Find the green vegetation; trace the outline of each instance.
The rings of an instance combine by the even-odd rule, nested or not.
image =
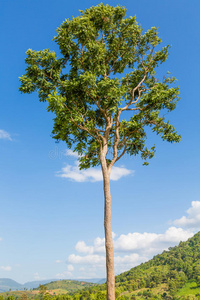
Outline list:
[[[37,288],[34,288],[29,290],[25,289],[23,290],[19,290],[7,291],[0,294],[4,297],[4,298],[9,297],[12,295],[15,299],[21,299],[26,294],[27,297],[30,298],[36,297],[39,294],[44,296],[47,292],[48,293],[52,295],[56,294],[57,295],[75,292],[75,291],[83,289],[89,287],[95,286],[95,284],[93,283],[81,281],[69,280],[61,280],[57,281],[53,281],[49,283],[41,285]],[[13,299],[9,299],[7,300],[11,300]]]
[[[162,299],[163,295],[176,299],[176,297],[181,296],[184,300],[184,296],[190,294],[194,294],[198,296],[199,290],[194,284],[199,285],[200,265],[200,233],[198,233],[186,242],[180,242],[179,246],[174,247],[169,249],[169,251],[165,251],[161,254],[156,256],[151,260],[116,277],[116,285],[121,291],[123,290],[129,293],[141,289],[146,292],[147,290],[158,292],[158,293],[155,299]],[[188,285],[189,281],[191,285]],[[160,289],[160,292],[157,290]]]
[[[94,283],[90,283],[82,281],[68,280],[60,280],[58,281],[54,281],[47,284],[43,285],[46,289],[46,290],[50,291],[57,290],[62,290],[66,292],[66,291],[70,293],[75,291],[78,290],[83,289],[86,287],[96,286],[95,285]],[[37,290],[39,289],[35,289],[33,290]]]
[[[151,260],[115,277],[116,285],[116,298],[119,300],[159,299],[178,300],[188,300],[192,299],[196,300],[200,300],[200,232],[186,242],[180,242],[179,246],[174,247],[169,249],[169,251],[165,251],[161,254],[156,256]],[[26,292],[29,298],[34,298],[37,300],[106,300],[106,284],[97,285],[89,283],[80,282],[65,280],[53,282],[45,285],[41,292],[34,290],[35,294],[29,295],[30,292]],[[17,296],[14,292],[1,293],[0,300],[13,300],[18,299],[23,300],[25,299],[24,292],[15,292],[22,294]],[[66,294],[58,295],[56,291],[60,289],[70,292]],[[74,289],[76,287],[80,289],[78,291]]]
[[[197,285],[196,281],[188,281],[184,286],[184,287],[179,290],[177,294],[177,295],[182,296],[189,295],[187,294],[194,295],[199,295],[200,297],[200,286]]]

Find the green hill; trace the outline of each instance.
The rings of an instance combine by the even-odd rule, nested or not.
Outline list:
[[[117,276],[116,277],[116,294],[120,300],[137,299],[187,299],[187,295],[193,295],[191,299],[200,299],[200,232],[185,242],[180,242],[179,246],[169,248],[169,251],[165,251],[161,254],[156,256],[151,260]],[[91,294],[95,294],[102,293],[103,298],[105,288],[105,284],[81,291],[76,295],[81,297],[81,300],[85,300],[91,298]]]
[[[187,284],[188,288],[191,282],[192,288],[192,294],[199,294],[200,290],[198,286],[200,283],[200,232],[186,242],[180,242],[179,246],[174,247],[169,249],[169,251],[165,251],[161,254],[156,256],[151,260],[120,275],[116,277],[116,285],[129,292],[136,291],[139,289],[147,289],[152,290],[158,288],[165,294],[169,294],[174,298],[175,296],[180,294],[180,290]],[[188,293],[190,292],[188,289]]]
[[[57,282],[57,280],[55,279],[50,279],[35,281],[27,282],[23,284],[21,284],[11,279],[7,278],[0,278],[0,293],[5,292],[19,290],[17,291],[23,290],[36,289],[40,286],[38,285],[44,285],[51,282]],[[98,284],[103,283],[107,280],[99,278],[98,278],[93,278],[89,279],[78,279],[75,281],[92,283],[96,283]],[[69,283],[69,281],[72,282],[74,281],[72,280],[67,280]],[[85,285],[80,285],[81,287],[81,288]],[[72,284],[73,285],[75,283],[72,283]],[[62,280],[59,281],[62,282]],[[90,286],[89,284],[88,286]]]
[[[90,282],[79,281],[73,280],[59,280],[57,281],[53,281],[44,285],[45,288],[49,291],[59,290],[59,294],[61,291],[71,293],[75,291],[89,287],[95,286],[95,284]],[[38,290],[38,288],[37,288],[33,290]]]
[[[69,280],[65,280],[53,281],[49,283],[41,284],[36,288],[31,289],[33,290],[27,290],[26,287],[23,291],[20,284],[19,283],[19,287],[14,281],[8,279],[8,284],[12,284],[13,285],[13,289],[9,288],[9,290],[7,285],[6,287],[3,279],[2,281],[4,284],[5,288],[0,291],[0,300],[7,299],[7,300],[22,299],[26,300],[31,299],[36,299],[41,300],[43,299],[48,300],[48,297],[51,296],[51,298],[55,295],[59,297],[59,295],[64,295],[61,298],[63,300],[65,299],[65,295],[76,291],[95,286],[96,284],[94,283],[82,281]],[[55,299],[56,300],[60,299],[59,298]],[[68,296],[68,300],[70,300],[69,298]]]
[[[21,284],[11,279],[7,278],[0,278],[0,293],[3,292],[9,291],[10,290],[14,291],[17,290],[21,290],[32,289],[38,287],[39,285],[48,283],[52,281],[57,280],[55,279],[43,280],[27,282],[23,284]]]

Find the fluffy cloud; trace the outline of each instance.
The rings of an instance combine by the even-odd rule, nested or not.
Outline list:
[[[147,261],[157,254],[162,252],[163,250],[167,250],[169,247],[177,245],[181,241],[185,241],[189,238],[193,236],[193,232],[189,230],[185,230],[181,228],[173,227],[169,227],[165,232],[160,234],[154,233],[146,233],[148,232],[141,233],[135,232],[133,233],[123,234],[118,237],[117,238],[113,232],[114,241],[115,259],[115,269],[116,273],[120,273],[125,271],[143,262]],[[67,262],[71,264],[79,265],[79,269],[84,270],[85,274],[96,274],[97,278],[100,273],[102,277],[106,275],[104,274],[106,261],[105,260],[105,239],[98,237],[94,239],[94,240],[92,245],[87,245],[84,241],[80,241],[76,244],[75,249],[79,254],[71,254],[68,258]]]
[[[98,266],[99,265],[105,264],[105,256],[90,254],[92,255],[81,256],[73,254],[71,254],[68,258],[68,262],[75,264],[83,264],[92,265],[94,264]]]
[[[73,157],[78,158],[79,156],[77,152],[74,152],[70,149],[66,150],[66,151],[65,155],[68,156],[69,156]]]
[[[77,252],[84,253],[91,253],[89,254],[93,253],[93,247],[91,246],[86,246],[85,242],[84,241],[80,241],[76,244],[75,248]]]
[[[68,271],[71,272],[75,269],[74,268],[73,265],[68,265],[67,268]]]
[[[4,130],[0,129],[0,139],[6,139],[12,141],[12,139],[9,133]]]
[[[162,234],[150,233],[129,233],[126,235],[122,235],[115,241],[114,242],[114,247],[116,252],[133,252],[133,251],[146,253],[151,252],[151,253],[164,250],[168,248],[168,247],[176,244],[180,242],[181,241],[185,241],[194,234],[190,231],[184,230],[182,228],[170,227],[170,228],[166,230],[166,232]]]
[[[84,278],[105,277],[105,270],[106,262],[105,255],[91,254],[83,256],[73,254],[68,257],[68,262],[75,264],[80,266],[79,271],[79,273],[82,272],[81,277]],[[118,274],[122,272],[126,271],[135,266],[139,264],[148,260],[148,258],[147,257],[143,257],[136,253],[133,253],[128,255],[120,256],[119,255],[115,256],[115,273]]]
[[[12,267],[11,269],[11,266],[0,266],[0,270],[1,269],[5,271],[11,271]]]
[[[194,229],[199,230],[200,228],[200,201],[192,201],[191,206],[187,211],[188,217],[184,216],[179,219],[175,220],[173,223],[174,225],[186,228]]]
[[[68,278],[72,279],[73,278],[73,274],[70,272],[69,272],[65,271],[67,272],[63,271],[65,272],[56,274],[56,278],[60,279],[64,279]]]
[[[122,272],[122,270],[126,270],[141,263],[146,261],[147,259],[147,257],[144,257],[136,253],[132,253],[132,254],[121,256],[115,256],[115,269],[119,270],[119,272]]]
[[[46,278],[45,277],[41,277],[38,272],[35,272],[34,275],[34,280],[45,280]]]
[[[68,271],[64,271],[64,272],[56,274],[56,278],[61,279],[65,279],[69,278],[72,279],[73,278],[73,274],[72,273]]]
[[[116,253],[138,252],[150,253],[164,250],[169,247],[178,243],[181,241],[185,241],[193,235],[192,231],[182,229],[182,228],[171,227],[165,231],[167,232],[160,234],[143,232],[145,233],[137,233],[139,232],[124,234],[120,235],[117,239],[114,238],[114,248]],[[92,246],[88,246],[84,241],[80,241],[76,244],[75,249],[78,253],[87,254],[94,254],[105,253],[105,239],[98,237],[95,238]],[[115,237],[115,234],[112,235]]]
[[[105,255],[99,255],[95,254],[91,255],[91,254],[83,256],[73,254],[68,257],[68,262],[81,266],[79,269],[80,272],[84,272],[85,278],[94,277],[100,277],[98,276],[104,277],[105,275],[105,268],[106,262]],[[143,257],[136,253],[132,253],[132,254],[121,256],[115,256],[115,271],[116,273],[120,273],[129,269],[147,260],[147,257]]]
[[[87,246],[84,241],[80,241],[76,244],[75,249],[77,252],[87,254],[100,253],[104,253],[105,251],[105,238],[102,238],[98,237],[94,239],[94,245],[92,246]]]
[[[56,260],[55,262],[58,264],[63,263],[63,261],[61,260]]]
[[[67,270],[66,270],[61,273],[56,274],[56,275],[55,277],[59,279],[65,279],[69,278],[72,279],[73,277],[73,273],[72,273],[74,270],[74,266],[72,264],[68,264],[67,266]],[[57,260],[58,264],[59,263],[63,261]]]
[[[76,162],[75,165],[68,165],[64,166],[60,172],[57,172],[57,176],[64,178],[67,178],[77,182],[84,182],[88,181],[92,182],[103,181],[102,172],[100,168],[92,168],[84,170],[80,170],[79,167],[78,162]],[[123,167],[113,167],[111,173],[111,180],[116,181],[125,176],[129,175],[134,172]]]
[[[80,170],[79,167],[79,162],[76,160],[74,165],[67,164],[65,167],[63,167],[61,171],[57,172],[57,176],[59,177],[71,179],[73,181],[80,182],[84,182],[88,181],[93,182],[101,181],[103,180],[101,168],[92,168],[85,170]],[[123,167],[113,167],[111,173],[111,180],[116,181],[120,179],[120,178],[135,173],[131,170],[129,170],[122,166]],[[73,158],[78,159],[79,156],[77,152],[73,152],[72,150],[68,149],[65,153],[65,155],[71,157],[73,160]]]
[[[164,233],[154,233],[146,232],[142,233],[136,232],[132,232],[118,236],[113,232],[113,238],[115,257],[115,273],[118,274],[147,261],[155,255],[161,253],[169,248],[179,244],[180,241],[184,241],[193,236],[195,232],[199,229],[200,223],[200,201],[193,201],[190,208],[187,211],[188,215],[186,218],[185,216],[172,222],[173,226],[169,227]],[[77,242],[75,249],[76,253],[69,255],[67,260],[68,266],[73,265],[77,266],[78,274],[83,278],[105,277],[105,267],[106,263],[105,256],[105,238],[96,237],[91,244],[89,244],[82,240]],[[75,279],[77,278],[75,270],[73,273]],[[68,267],[68,272],[70,271],[70,267]],[[66,278],[66,272],[64,278]]]

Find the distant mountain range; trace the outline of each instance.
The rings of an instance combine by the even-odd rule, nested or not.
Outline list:
[[[7,278],[0,278],[0,292],[5,292],[10,290],[14,291],[15,290],[20,290],[31,289],[39,287],[39,285],[43,285],[54,281],[59,281],[56,279],[42,280],[38,281],[34,281],[28,282],[24,284],[21,284],[11,279]],[[106,281],[105,279],[97,278],[93,278],[91,279],[74,279],[77,281],[89,282],[98,284],[102,283]]]

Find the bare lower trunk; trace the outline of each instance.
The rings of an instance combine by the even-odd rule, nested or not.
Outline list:
[[[110,182],[110,172],[108,172],[107,167],[103,166],[103,163],[102,166],[103,175],[104,183],[104,196],[105,200],[104,215],[104,220],[105,238],[106,258],[107,283],[107,300],[114,300],[115,298],[115,284],[114,263],[114,254],[113,243],[111,225],[111,203]]]

